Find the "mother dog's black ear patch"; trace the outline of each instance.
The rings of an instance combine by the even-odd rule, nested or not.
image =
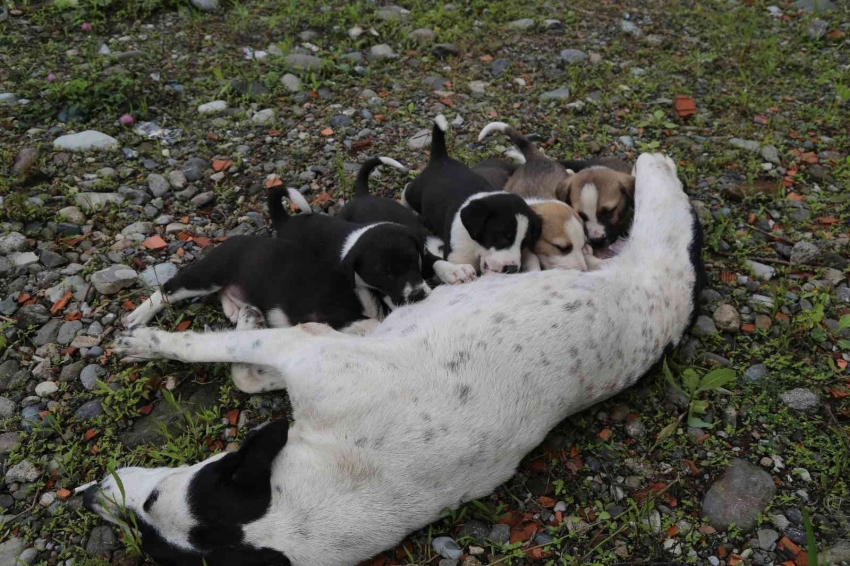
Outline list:
[[[472,239],[477,241],[481,236],[482,232],[486,223],[489,212],[488,206],[479,199],[475,199],[465,205],[460,213],[461,221]]]
[[[271,474],[271,467],[275,459],[287,443],[289,422],[283,418],[251,431],[236,454],[236,463],[233,469],[231,479],[235,484],[249,487],[260,482],[269,483]]]

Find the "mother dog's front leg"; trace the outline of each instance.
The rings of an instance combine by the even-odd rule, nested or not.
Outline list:
[[[190,332],[174,333],[146,327],[137,329],[124,334],[117,339],[112,350],[126,361],[131,362],[158,359],[171,359],[186,362],[215,362],[252,364],[271,367],[279,371],[256,374],[244,383],[234,382],[239,389],[250,393],[287,388],[297,372],[292,366],[310,348],[330,339],[351,338],[322,324],[311,323],[289,328],[203,333]]]

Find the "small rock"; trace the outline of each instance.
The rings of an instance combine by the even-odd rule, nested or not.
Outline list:
[[[200,208],[207,205],[215,200],[215,191],[209,191],[197,195],[190,199],[190,203],[196,207]],[[216,180],[213,175],[210,179]]]
[[[642,34],[642,32],[639,27],[632,22],[625,20],[621,20],[620,25],[620,29],[625,33],[632,34],[630,35],[638,36]]]
[[[724,530],[733,524],[745,532],[751,530],[756,524],[758,516],[773,497],[776,487],[771,477],[767,472],[745,460],[731,459],[729,467],[723,477],[713,484],[703,500],[702,509],[712,526],[719,530]]]
[[[322,60],[317,57],[310,55],[298,53],[290,53],[285,60],[287,65],[292,68],[310,70],[316,71],[321,69],[323,65]]]
[[[796,9],[812,13],[831,11],[835,9],[834,3],[830,0],[797,0],[794,5]]]
[[[8,259],[17,267],[25,267],[39,262],[38,256],[33,252],[18,252],[9,254]]]
[[[6,397],[0,397],[0,419],[6,419],[14,416],[15,412],[17,406],[15,402],[10,399]]]
[[[431,142],[431,129],[422,129],[418,131],[408,140],[407,147],[412,150],[418,150],[430,146]]]
[[[59,381],[62,382],[67,383],[75,381],[79,378],[81,372],[85,365],[84,361],[80,360],[71,364],[64,366],[60,372]]]
[[[267,126],[271,125],[275,122],[276,118],[276,114],[274,109],[269,108],[260,111],[254,114],[252,118],[252,122],[256,125],[263,126]]]
[[[713,319],[704,315],[699,316],[693,329],[692,330],[692,334],[696,336],[708,336],[716,334],[718,332]]]
[[[206,160],[198,158],[190,158],[186,163],[181,170],[188,181],[191,182],[197,181],[203,179],[205,171],[209,166],[209,164]]]
[[[494,525],[488,536],[489,539],[495,543],[501,545],[507,544],[510,540],[511,533],[510,532],[510,526],[503,524]]]
[[[207,12],[212,12],[218,10],[220,6],[219,0],[190,0],[191,4],[196,8],[202,11]]]
[[[87,554],[94,557],[109,557],[113,551],[117,549],[119,545],[118,540],[110,527],[105,525],[94,527],[90,534],[88,542],[85,549]]]
[[[371,61],[382,61],[388,59],[395,59],[397,56],[390,46],[386,44],[379,44],[371,47],[368,56],[367,54],[367,59]]]
[[[104,411],[100,400],[94,400],[86,403],[81,406],[75,411],[74,415],[76,419],[83,421],[91,420],[104,414]]]
[[[489,83],[482,81],[470,81],[469,86],[470,90],[473,95],[478,94],[480,95],[485,94],[485,90]]]
[[[441,58],[445,58],[451,56],[455,56],[459,54],[459,51],[455,45],[451,43],[440,43],[433,45],[431,51],[436,57]]]
[[[758,382],[763,379],[769,376],[769,371],[766,365],[762,364],[758,364],[750,367],[744,372],[744,380],[751,382]]]
[[[508,23],[508,27],[511,29],[525,30],[534,27],[535,23],[535,20],[530,18],[525,18],[512,21]]]
[[[0,544],[0,565],[5,566],[16,566],[18,558],[24,550],[24,542],[21,538],[13,537],[1,543]]]
[[[108,373],[102,367],[96,364],[90,364],[84,367],[80,375],[80,380],[84,388],[90,391],[95,387],[97,380],[101,380]]]
[[[125,201],[122,195],[115,193],[79,193],[74,196],[76,204],[84,210],[94,210],[99,209],[108,204],[121,204]]]
[[[157,288],[161,286],[177,274],[178,268],[172,263],[166,262],[157,265],[149,267],[144,271],[139,274],[139,278],[147,287]]]
[[[79,331],[82,330],[83,324],[79,321],[68,321],[63,324],[60,329],[56,341],[62,345],[66,345],[73,341]]]
[[[98,292],[104,295],[114,294],[125,288],[133,285],[137,278],[137,274],[133,269],[123,265],[113,265],[108,268],[99,271],[93,274],[91,280],[93,285]]]
[[[570,99],[571,92],[569,87],[564,87],[546,92],[540,95],[540,102],[555,101],[566,101]]]
[[[818,395],[807,388],[798,388],[782,393],[780,397],[783,403],[790,408],[794,410],[809,413],[816,411],[820,403]]]
[[[629,437],[634,439],[638,439],[644,436],[646,429],[645,425],[638,419],[633,420],[628,422],[625,427],[626,432]]]
[[[350,126],[354,123],[350,117],[343,114],[338,114],[331,117],[329,122],[330,126],[335,129],[340,128],[345,128]]]
[[[199,114],[212,114],[219,113],[225,111],[228,107],[227,102],[222,100],[218,100],[200,105],[197,109]]]
[[[436,33],[431,30],[423,28],[419,28],[409,33],[408,37],[413,40],[420,44],[429,44],[434,42],[436,37]]]
[[[801,264],[808,265],[814,262],[820,253],[820,249],[810,241],[802,240],[796,243],[795,243],[792,249],[790,260],[792,264],[799,265]]]
[[[26,249],[26,239],[24,235],[17,232],[10,232],[0,238],[0,255],[8,255],[15,252],[20,252]]]
[[[295,93],[300,92],[302,88],[301,80],[296,76],[290,73],[286,73],[281,79],[281,84],[285,87],[288,92]]]
[[[759,547],[763,550],[769,550],[772,546],[779,538],[779,534],[775,531],[771,529],[761,529],[757,531],[757,536],[759,543]]]
[[[586,52],[576,49],[565,49],[560,52],[560,58],[566,63],[571,65],[572,64],[584,63],[589,58]]]
[[[463,555],[463,551],[454,539],[447,537],[437,537],[432,542],[433,549],[444,558],[457,560]]]
[[[772,145],[766,145],[761,148],[761,154],[764,159],[768,162],[778,166],[781,165],[781,162],[778,151],[776,147]]]
[[[775,273],[775,269],[771,267],[764,264],[749,260],[746,260],[745,263],[753,272],[756,278],[766,281],[768,281],[774,277]]]
[[[47,323],[51,317],[49,310],[43,305],[39,304],[36,304],[23,307],[16,312],[15,317],[18,328],[25,329],[31,326],[41,326]]]
[[[826,559],[829,564],[833,564],[850,563],[850,540],[839,541],[839,542],[826,551]]]
[[[53,145],[55,150],[62,150],[76,152],[80,152],[92,150],[117,150],[120,146],[117,140],[107,135],[97,131],[89,130],[80,133],[61,136],[54,141]]]
[[[168,181],[171,187],[178,190],[183,190],[186,186],[188,181],[185,175],[182,171],[178,170],[173,170],[168,173]],[[148,179],[150,183],[150,176]]]
[[[21,177],[25,177],[35,164],[37,160],[38,154],[37,150],[34,148],[27,147],[20,150],[12,167],[12,174]]]
[[[78,207],[74,206],[69,206],[59,210],[57,214],[59,218],[64,220],[72,224],[79,225],[85,224],[86,220],[86,216],[82,213]]]
[[[40,475],[40,469],[34,464],[25,459],[8,469],[5,478],[6,483],[9,484],[16,482],[25,483],[29,483],[35,481]]]
[[[491,63],[491,67],[490,69],[492,76],[497,78],[503,75],[507,71],[511,64],[511,61],[508,59],[499,58],[501,59],[496,59]]]
[[[752,152],[758,152],[761,146],[758,142],[750,140],[745,140],[738,138],[732,138],[729,140],[729,144],[737,148],[746,150]]]
[[[713,319],[717,327],[722,331],[733,333],[738,332],[741,322],[741,318],[736,308],[728,304],[723,304],[714,312]]]

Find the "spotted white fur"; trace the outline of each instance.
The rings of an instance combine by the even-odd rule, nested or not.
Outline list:
[[[559,421],[630,386],[662,355],[666,346],[680,342],[693,309],[692,293],[698,277],[689,255],[694,227],[689,202],[676,176],[675,164],[664,156],[646,154],[637,161],[635,222],[627,245],[598,271],[556,270],[482,278],[464,286],[439,286],[425,301],[397,309],[369,335],[355,338],[314,323],[285,329],[200,334],[189,332],[173,334],[145,327],[119,339],[114,350],[137,359],[169,358],[192,362],[238,362],[274,366],[280,373],[260,384],[236,384],[254,392],[263,388],[288,389],[294,420],[287,443],[272,465],[273,497],[263,517],[242,527],[246,543],[283,552],[294,566],[352,566],[401,541],[408,533],[440,518],[442,510],[488,494],[513,475],[519,462]],[[185,486],[203,464],[171,470],[117,470],[130,501],[141,502],[154,487],[161,491],[160,499],[174,500],[174,517],[182,517]],[[169,540],[182,541],[187,534],[179,522],[163,521],[163,533]],[[118,491],[109,477],[100,486],[112,496]],[[345,521],[327,521],[330,516],[345,517]]]

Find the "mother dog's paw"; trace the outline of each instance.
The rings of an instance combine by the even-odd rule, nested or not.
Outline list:
[[[152,360],[161,358],[160,349],[162,345],[167,339],[168,333],[157,329],[143,327],[130,331],[126,332],[120,335],[113,344],[112,349],[114,353],[121,357],[123,362],[134,362]]]

